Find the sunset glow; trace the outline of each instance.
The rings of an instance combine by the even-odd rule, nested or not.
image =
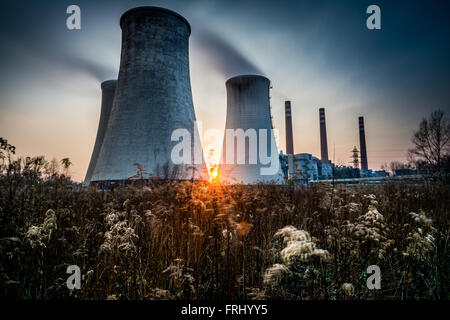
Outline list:
[[[62,1],[2,0],[0,15],[0,154],[0,295],[14,312],[31,309],[30,302],[62,301],[77,312],[83,301],[99,301],[101,318],[123,309],[126,318],[137,300],[142,313],[180,320],[195,318],[284,319],[309,313],[321,317],[328,301],[342,312],[363,317],[378,308],[385,318],[385,309],[367,304],[362,312],[354,309],[352,303],[397,302],[404,312],[406,301],[448,301],[450,177],[450,58],[450,0],[369,1],[309,0],[294,1],[242,0],[94,0]],[[80,316],[92,314],[80,309]]]
[[[215,165],[210,168],[210,181],[213,183],[217,182],[219,177],[219,174],[217,165]]]

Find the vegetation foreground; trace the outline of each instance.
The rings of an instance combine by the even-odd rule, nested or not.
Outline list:
[[[31,167],[20,172],[0,176],[0,217],[1,221],[0,250],[0,270],[1,296],[22,299],[298,299],[448,299],[449,260],[448,255],[450,186],[437,183],[425,183],[421,185],[391,184],[348,187],[319,184],[300,189],[272,186],[226,186],[204,182],[150,182],[144,186],[129,186],[107,192],[75,185],[61,173],[44,178]],[[68,265],[78,265],[82,273],[81,290],[69,290],[66,285]],[[381,290],[368,290],[366,282],[366,272],[369,265],[378,265],[381,271]]]

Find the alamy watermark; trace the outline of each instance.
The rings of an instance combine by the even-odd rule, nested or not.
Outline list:
[[[81,10],[79,6],[77,5],[71,5],[67,7],[66,12],[66,13],[71,15],[67,17],[66,21],[66,25],[69,30],[80,30],[81,28]]]
[[[280,164],[277,146],[278,130],[274,129],[258,129],[250,128],[245,130],[241,128],[235,129],[226,129],[221,158],[221,164],[232,165],[241,165],[245,164],[252,165],[261,164],[260,175],[274,175],[278,173]],[[202,144],[198,135],[196,134],[192,137],[191,131],[185,128],[178,128],[171,133],[171,141],[177,142],[173,147],[171,153],[171,161],[176,165],[184,165],[201,164],[203,160],[203,151]],[[210,129],[205,132],[204,136],[207,140],[212,141],[212,145],[218,146],[221,139],[221,134],[219,130],[215,129]],[[195,122],[193,132],[199,132],[197,128],[201,127],[201,122]],[[205,150],[212,150],[208,146]]]
[[[378,265],[372,265],[367,268],[367,270],[366,274],[369,275],[366,282],[368,290],[381,289],[381,271]]]
[[[66,282],[67,288],[71,290],[76,289],[81,289],[81,271],[79,266],[75,265],[69,265],[66,271],[67,274],[71,274],[68,278]]]
[[[381,289],[381,271],[378,265],[370,265],[367,269],[366,273],[368,276],[366,283],[369,290],[377,289],[377,290]],[[71,265],[67,267],[66,273],[71,275],[67,278],[66,285],[69,290],[77,289],[81,289],[81,271],[79,266],[75,265]]]
[[[69,5],[66,10],[66,13],[70,15],[66,18],[66,25],[69,30],[81,30],[81,8],[77,5]],[[366,21],[366,27],[370,30],[381,30],[381,8],[377,5],[369,5],[366,10],[366,14],[370,14]]]
[[[370,30],[380,30],[381,28],[381,10],[379,6],[377,5],[369,5],[366,11],[367,14],[372,14],[367,18],[366,23],[366,27]]]

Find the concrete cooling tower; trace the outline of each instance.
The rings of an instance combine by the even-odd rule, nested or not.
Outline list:
[[[249,184],[274,182],[280,184],[284,182],[274,135],[272,129],[269,96],[270,81],[263,76],[251,75],[233,77],[226,82],[227,98],[227,113],[223,147],[219,171],[219,180],[226,183],[236,183]],[[272,155],[270,162],[261,158],[261,154]],[[260,129],[266,129],[266,137],[260,134]]]
[[[136,174],[138,166],[142,168],[145,178],[153,176],[162,178],[191,179],[207,178],[207,172],[200,145],[194,146],[194,141],[199,141],[199,134],[194,124],[196,120],[191,91],[188,50],[189,46],[190,26],[186,19],[176,13],[166,9],[154,7],[138,7],[125,12],[119,21],[122,31],[122,40],[121,59],[117,86],[109,122],[104,139],[92,177],[91,181],[122,181]],[[175,145],[182,141],[172,141],[172,133],[178,129],[183,129],[190,134],[190,161],[186,161],[181,164],[172,161],[171,154]],[[200,157],[195,157],[196,151],[200,147]]]
[[[85,178],[84,183],[89,184],[91,180],[92,174],[96,165],[99,153],[103,142],[109,119],[112,107],[117,80],[109,80],[101,83],[102,95],[101,110],[100,117],[97,134],[91,158]]]

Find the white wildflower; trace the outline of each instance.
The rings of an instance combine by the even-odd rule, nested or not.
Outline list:
[[[290,273],[290,270],[285,265],[281,264],[274,264],[273,266],[267,269],[264,275],[264,279],[263,281],[265,285],[277,286],[280,282],[283,276]]]
[[[355,290],[353,285],[350,283],[345,283],[343,284],[342,284],[341,288],[344,293],[348,296],[353,296],[354,294],[354,290]]]

